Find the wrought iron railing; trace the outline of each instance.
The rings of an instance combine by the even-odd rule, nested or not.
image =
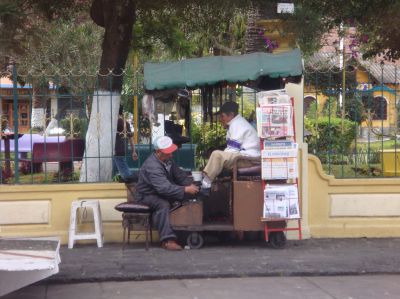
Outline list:
[[[214,113],[223,102],[235,99],[240,105],[240,113],[255,123],[256,91],[237,86],[224,86],[192,90],[175,90],[157,94],[156,104],[143,102],[143,76],[141,72],[126,71],[123,75],[105,74],[111,87],[115,76],[125,76],[121,96],[114,92],[98,90],[98,73],[74,73],[50,75],[46,74],[20,74],[15,66],[9,78],[2,78],[0,86],[0,130],[2,134],[0,153],[0,184],[32,184],[109,181],[118,179],[117,171],[113,162],[115,155],[113,145],[118,134],[123,141],[124,153],[123,157],[131,170],[137,171],[153,150],[151,140],[158,134],[172,134],[177,140],[182,139],[182,145],[174,157],[180,166],[188,170],[202,167],[210,150],[222,145],[225,141],[225,131],[218,123],[218,117]],[[133,131],[133,137],[138,159],[134,161],[129,140],[129,130]],[[118,119],[123,123],[122,131],[117,132]],[[123,114],[118,113],[119,108],[118,101],[123,107]],[[173,127],[177,132],[168,132]]]
[[[326,172],[338,178],[377,177],[400,176],[399,103],[399,95],[400,71],[396,64],[371,62],[360,59],[351,59],[346,62],[346,68],[341,67],[332,55],[320,55],[315,56],[306,63],[304,78],[304,140],[309,144],[309,152],[319,157]],[[325,59],[329,56],[330,60]]]

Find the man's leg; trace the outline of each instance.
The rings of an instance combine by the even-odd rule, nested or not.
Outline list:
[[[215,150],[217,151],[213,151],[208,162],[203,171],[207,177],[211,180],[211,182],[221,173],[224,168],[230,169],[232,166],[232,162],[236,157],[240,155],[239,153],[220,151],[221,150]]]
[[[130,169],[124,156],[115,156],[114,158],[114,162],[122,179],[126,182],[128,182],[133,179],[133,174]]]
[[[207,197],[210,193],[211,185],[214,180],[222,171],[225,168],[229,169],[232,168],[232,162],[236,157],[240,155],[239,153],[228,152],[217,150],[213,151],[208,162],[206,166],[203,170],[204,174],[204,177],[202,181],[202,186],[200,190],[200,194]]]
[[[170,205],[168,201],[163,199],[156,195],[149,195],[143,199],[139,201],[139,202],[149,206],[153,212],[152,216],[153,220],[153,223],[157,229],[159,233],[161,242],[165,241],[169,239],[176,239],[176,236],[170,225],[170,220],[169,216],[170,210]]]

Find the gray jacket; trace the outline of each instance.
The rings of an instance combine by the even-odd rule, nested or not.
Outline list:
[[[140,201],[141,200],[148,195],[157,195],[163,198],[173,200],[180,200],[184,199],[184,187],[189,185],[193,182],[184,171],[180,169],[172,160],[168,166],[159,160],[154,152],[151,156],[149,156],[141,167],[139,174],[139,179],[136,188],[136,200]]]

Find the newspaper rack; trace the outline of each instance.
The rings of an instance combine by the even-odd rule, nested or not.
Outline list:
[[[262,153],[262,185],[264,205],[263,217],[260,219],[264,224],[265,240],[271,244],[274,248],[283,248],[286,243],[285,231],[298,231],[299,240],[302,240],[301,224],[300,201],[298,190],[297,149],[295,129],[294,106],[294,99],[285,94],[285,90],[274,91],[264,92],[268,95],[259,99],[260,108],[257,108],[257,129],[260,140],[260,145]],[[287,221],[297,221],[297,226],[287,227]]]

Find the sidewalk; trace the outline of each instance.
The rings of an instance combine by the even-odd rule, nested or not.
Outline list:
[[[104,248],[98,248],[94,245],[78,245],[73,249],[61,248],[61,257],[60,272],[44,281],[50,283],[64,283],[87,282],[141,280],[178,279],[229,277],[295,276],[365,275],[370,274],[400,274],[400,239],[314,239],[298,241],[288,241],[285,249],[274,249],[263,243],[230,243],[221,244],[217,242],[209,242],[201,249],[172,252],[161,249],[155,245],[145,252],[144,244],[134,244],[122,249],[122,244],[106,244]]]

